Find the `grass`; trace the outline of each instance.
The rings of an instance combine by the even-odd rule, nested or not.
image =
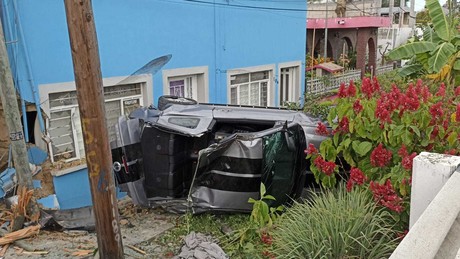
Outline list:
[[[343,185],[336,190],[320,193],[312,193],[309,201],[302,203],[296,203],[277,221],[277,226],[273,232],[273,251],[277,258],[387,258],[394,250],[397,244],[396,234],[393,229],[394,220],[388,212],[376,207],[370,194],[364,191],[358,190],[348,193]]]

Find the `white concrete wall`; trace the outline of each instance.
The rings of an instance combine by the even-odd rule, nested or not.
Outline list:
[[[447,155],[423,152],[414,159],[413,168],[410,219],[410,229],[407,235],[398,246],[389,259],[403,259],[460,258],[460,184],[460,157]]]
[[[448,180],[452,174],[460,164],[460,157],[433,153],[423,152],[414,158],[413,164],[412,185],[410,209],[410,228],[412,227],[441,189]]]

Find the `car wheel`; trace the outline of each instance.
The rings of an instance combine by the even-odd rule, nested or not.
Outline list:
[[[197,101],[194,100],[189,98],[175,96],[169,95],[163,95],[165,96],[160,96],[158,102],[158,108],[159,110],[163,110],[170,106],[172,104],[192,105],[197,104]]]

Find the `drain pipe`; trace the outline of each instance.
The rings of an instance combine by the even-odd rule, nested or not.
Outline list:
[[[15,13],[17,19],[17,23],[19,31],[21,42],[20,40],[21,45],[23,48],[26,64],[28,72],[29,79],[28,81],[33,93],[33,98],[36,108],[41,132],[44,133],[45,131],[44,121],[42,116],[39,99],[38,93],[36,90],[31,68],[29,56],[21,24],[19,14],[18,15],[16,0],[12,0]]]
[[[22,117],[24,129],[24,133],[25,141],[27,144],[29,142],[28,125],[25,100],[24,99],[21,92],[21,88],[19,87],[18,80],[18,69],[17,54],[18,56],[17,49],[17,45],[18,42],[17,35],[13,41],[13,30],[12,30],[10,17],[9,10],[6,0],[4,0],[3,3],[4,8],[5,12],[5,16],[6,20],[5,24],[7,25],[8,30],[5,30],[6,34],[9,38],[9,42],[5,42],[11,44],[15,43],[16,44],[11,46],[17,50],[12,51],[13,59],[15,63],[15,76],[13,77],[15,85],[17,86],[17,90],[18,90],[21,102]]]

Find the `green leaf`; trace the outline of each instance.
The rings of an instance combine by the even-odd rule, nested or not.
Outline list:
[[[251,198],[249,198],[248,203],[254,203],[257,201],[255,199]]]
[[[413,125],[409,127],[415,132],[415,133],[419,138],[421,135],[420,130],[415,126]]]
[[[453,69],[456,70],[460,70],[460,59],[457,59],[454,64],[454,65]]]
[[[448,42],[444,42],[436,47],[436,49],[430,54],[432,55],[429,59],[428,61],[430,70],[436,73],[440,72],[444,65],[448,63],[450,57],[455,53],[456,49],[454,45]]]
[[[331,161],[335,161],[335,160],[337,153],[336,148],[333,146],[332,139],[331,140],[330,138],[323,141],[320,146],[320,152],[321,154],[326,160]]]
[[[353,158],[348,150],[344,150],[343,155],[343,157],[348,164],[353,167],[357,166],[356,165],[356,164]]]
[[[263,199],[272,200],[276,200],[276,198],[274,196],[270,195],[267,195],[263,196]]]
[[[334,146],[338,146],[339,137],[339,133],[335,133],[337,134],[334,134],[333,139]]]
[[[264,196],[266,193],[266,189],[264,184],[262,183],[261,182],[260,189],[260,197],[264,197]]]
[[[437,34],[436,33],[431,26],[425,26],[423,29],[423,40],[431,42],[436,43],[440,42],[441,40]]]
[[[399,74],[401,77],[405,77],[413,75],[415,75],[423,70],[423,66],[420,64],[413,64],[411,65],[407,65],[399,69]]]
[[[389,59],[393,60],[408,59],[413,57],[414,55],[426,52],[430,52],[434,49],[436,48],[437,44],[431,42],[427,42],[423,41],[425,42],[416,42],[405,44],[389,52],[388,57]]]
[[[344,147],[348,148],[351,143],[351,139],[349,138],[348,138],[344,140],[343,143]]]
[[[353,141],[352,145],[353,149],[357,154],[361,156],[361,157],[366,155],[371,149],[372,147],[372,143],[370,142],[365,141],[363,142],[357,141]]]
[[[449,144],[451,147],[454,146],[454,145],[457,140],[458,133],[454,131],[455,132],[453,132],[448,136],[447,140]]]
[[[393,131],[393,135],[396,137],[402,135],[404,132],[404,126],[402,125],[398,125]]]
[[[434,30],[439,37],[445,41],[450,41],[451,39],[451,33],[450,29],[451,27],[447,18],[444,13],[440,4],[438,0],[426,0],[426,7],[428,10],[433,23]]]

